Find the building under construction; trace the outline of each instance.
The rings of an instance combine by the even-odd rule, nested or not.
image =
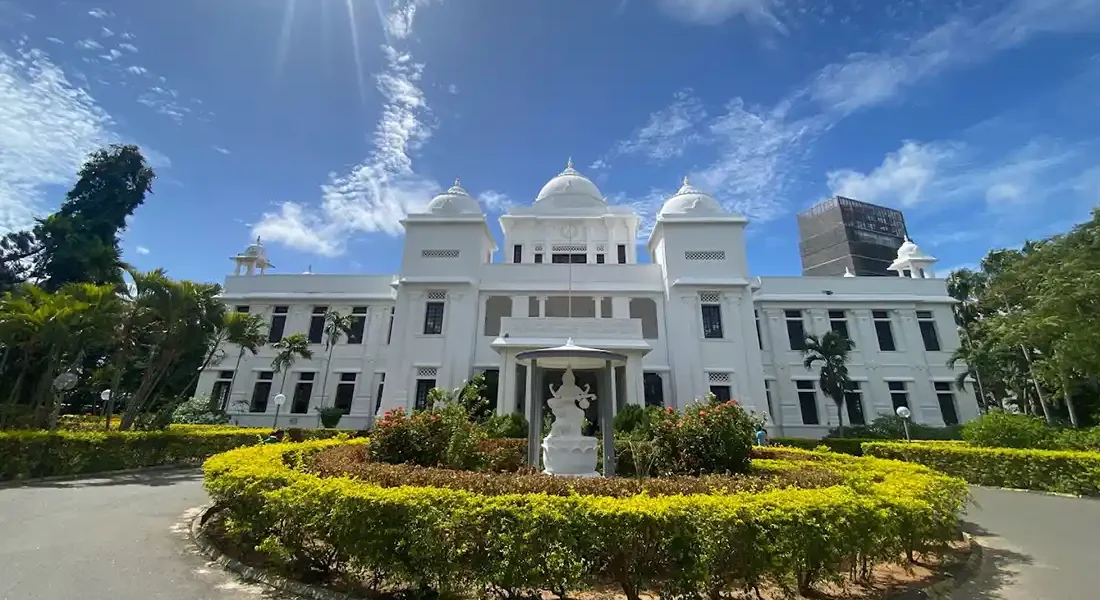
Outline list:
[[[907,234],[903,215],[900,211],[843,197],[837,196],[824,201],[797,215],[802,272],[806,276],[843,276],[846,270],[858,276],[897,276],[888,270]]]

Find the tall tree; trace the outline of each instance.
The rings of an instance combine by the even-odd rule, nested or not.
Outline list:
[[[240,365],[247,350],[255,355],[266,342],[266,323],[261,315],[241,313],[230,313],[227,325],[227,333],[226,342],[239,347],[238,355],[225,401],[218,408],[223,411],[227,410],[227,406],[238,374]],[[218,400],[211,398],[212,403]]]
[[[803,363],[806,369],[811,370],[819,363],[819,384],[824,394],[836,403],[840,438],[844,436],[843,408],[846,394],[851,384],[848,372],[847,364],[850,353],[854,346],[853,342],[847,337],[830,330],[820,337],[807,334],[805,346],[802,352],[804,358]]]
[[[299,358],[309,359],[313,357],[308,338],[303,333],[295,333],[284,338],[278,342],[274,346],[278,351],[271,364],[273,372],[282,372],[282,378],[279,392],[284,394],[286,377],[290,369]]]
[[[352,318],[335,311],[328,311],[325,315],[325,323],[324,328],[325,340],[326,362],[325,372],[322,384],[322,389],[321,408],[325,408],[325,395],[327,392],[327,383],[332,357],[333,349],[342,337],[350,335],[352,328]]]

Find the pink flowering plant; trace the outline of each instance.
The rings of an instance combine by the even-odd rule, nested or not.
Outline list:
[[[681,413],[670,407],[648,411],[644,430],[645,442],[641,441],[638,435],[631,436],[626,444],[631,455],[630,460],[640,461],[641,456],[633,457],[644,450],[646,465],[635,465],[636,475],[645,472],[664,475],[673,474],[740,473],[748,471],[750,452],[756,427],[753,417],[734,400],[719,402],[709,399],[705,401],[697,401]]]

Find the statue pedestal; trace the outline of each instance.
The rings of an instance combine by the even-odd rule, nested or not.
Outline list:
[[[596,470],[598,441],[596,437],[576,436],[550,436],[545,437],[542,445],[545,474],[564,476],[595,477],[600,475]]]

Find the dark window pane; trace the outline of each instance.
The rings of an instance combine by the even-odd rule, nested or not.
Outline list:
[[[315,309],[311,319],[308,334],[308,339],[311,344],[321,344],[324,331],[325,319],[324,313],[318,315]]]
[[[384,390],[385,382],[385,374],[383,373],[380,378],[380,381],[377,388],[374,409],[374,413],[376,416],[380,408]]]
[[[234,370],[223,370],[219,372],[219,379],[232,379],[234,374]]]
[[[720,306],[708,304],[701,305],[704,333],[704,337],[710,339],[720,339],[724,337],[723,334],[722,320]]]
[[[418,379],[414,399],[415,399],[414,410],[420,411],[428,408],[428,395],[431,389],[435,387],[435,379]]]
[[[895,411],[899,408],[903,406],[908,407],[908,394],[905,392],[892,392],[891,395],[891,400],[893,407]]]
[[[286,321],[287,318],[285,314],[281,315],[277,314],[272,317],[271,325],[269,329],[268,340],[269,343],[277,343],[283,339]]]
[[[216,381],[211,391],[210,400],[212,403],[216,402],[217,406],[219,406],[221,410],[225,411],[227,408],[229,400],[230,388],[230,381]]]
[[[433,335],[437,335],[442,333],[444,309],[444,302],[427,302],[426,305],[424,327],[424,334]]]
[[[786,322],[789,343],[791,351],[800,351],[806,349],[805,340],[806,337],[801,312],[795,311],[788,311]],[[791,312],[796,316],[792,318]]]
[[[235,311],[238,313],[249,313],[250,309],[251,308],[247,305],[239,305],[235,307]]]
[[[309,404],[313,386],[312,382],[299,382],[295,387],[291,408],[291,413],[298,414],[304,414],[308,412]]]
[[[334,407],[338,408],[345,415],[350,413],[354,395],[355,383],[339,383],[337,387],[334,402]]]
[[[941,349],[934,321],[926,320],[919,320],[918,322],[921,334],[926,351],[938,351]]]
[[[536,253],[534,256],[534,263],[539,264],[543,263],[543,254],[541,253]]]
[[[895,351],[896,348],[890,322],[886,320],[876,320],[874,324],[880,351]]]
[[[627,260],[627,246],[624,244],[619,244],[617,247],[617,258],[619,264],[626,264]]]
[[[844,396],[849,424],[854,425],[861,425],[865,424],[865,417],[862,402],[862,394],[858,392],[847,392]]]
[[[601,253],[596,255],[596,263],[599,264],[605,264],[605,255]]]
[[[938,382],[934,382],[934,387],[937,392],[949,392],[952,390],[950,382],[940,381],[936,381]]]
[[[891,391],[906,391],[906,383],[903,381],[888,381],[888,389]]]
[[[387,345],[391,343],[393,327],[394,318],[395,314],[395,308],[391,307],[388,329],[387,336],[387,342],[386,340]]]
[[[715,396],[718,401],[723,402],[729,401],[732,398],[730,385],[711,385],[709,388],[711,393]]]
[[[959,420],[955,404],[954,395],[950,393],[938,393],[937,397],[944,423],[948,426],[959,425]]]
[[[513,263],[522,263],[522,257],[523,249],[522,245],[517,244],[513,246]]]
[[[660,407],[664,405],[663,390],[663,380],[661,374],[649,372],[643,374],[644,401],[646,406],[655,406]]]
[[[570,262],[574,264],[587,264],[587,254],[570,254]]]
[[[270,371],[260,372],[258,379],[261,380],[265,380],[269,381],[273,380],[274,373]]]
[[[846,320],[846,315],[845,311],[841,310],[829,310],[828,315],[830,320]]]
[[[874,319],[888,319],[889,317],[888,312],[883,310],[875,310],[871,312]]]
[[[491,412],[495,414],[498,403],[498,391],[500,376],[499,369],[486,369],[483,373],[486,388],[485,391],[485,398],[488,403],[488,407]]]
[[[931,311],[916,311],[916,315],[918,319],[925,319],[932,320],[933,318]]]
[[[250,405],[249,412],[266,412],[268,400],[272,385],[270,381],[258,381],[255,385]]]
[[[552,264],[567,264],[569,261],[569,254],[562,254],[556,253],[552,255]]]
[[[351,320],[351,328],[347,338],[347,344],[359,344],[363,343],[365,330],[366,319],[366,315],[354,315]]]
[[[357,373],[353,372],[346,372],[340,374],[340,382],[352,382],[356,381]]]
[[[818,425],[820,422],[816,400],[816,392],[812,391],[799,391],[798,395],[802,420],[803,424],[808,425]]]
[[[758,340],[759,349],[764,350],[763,341],[762,337],[760,320],[758,312],[754,311],[756,331]]]

